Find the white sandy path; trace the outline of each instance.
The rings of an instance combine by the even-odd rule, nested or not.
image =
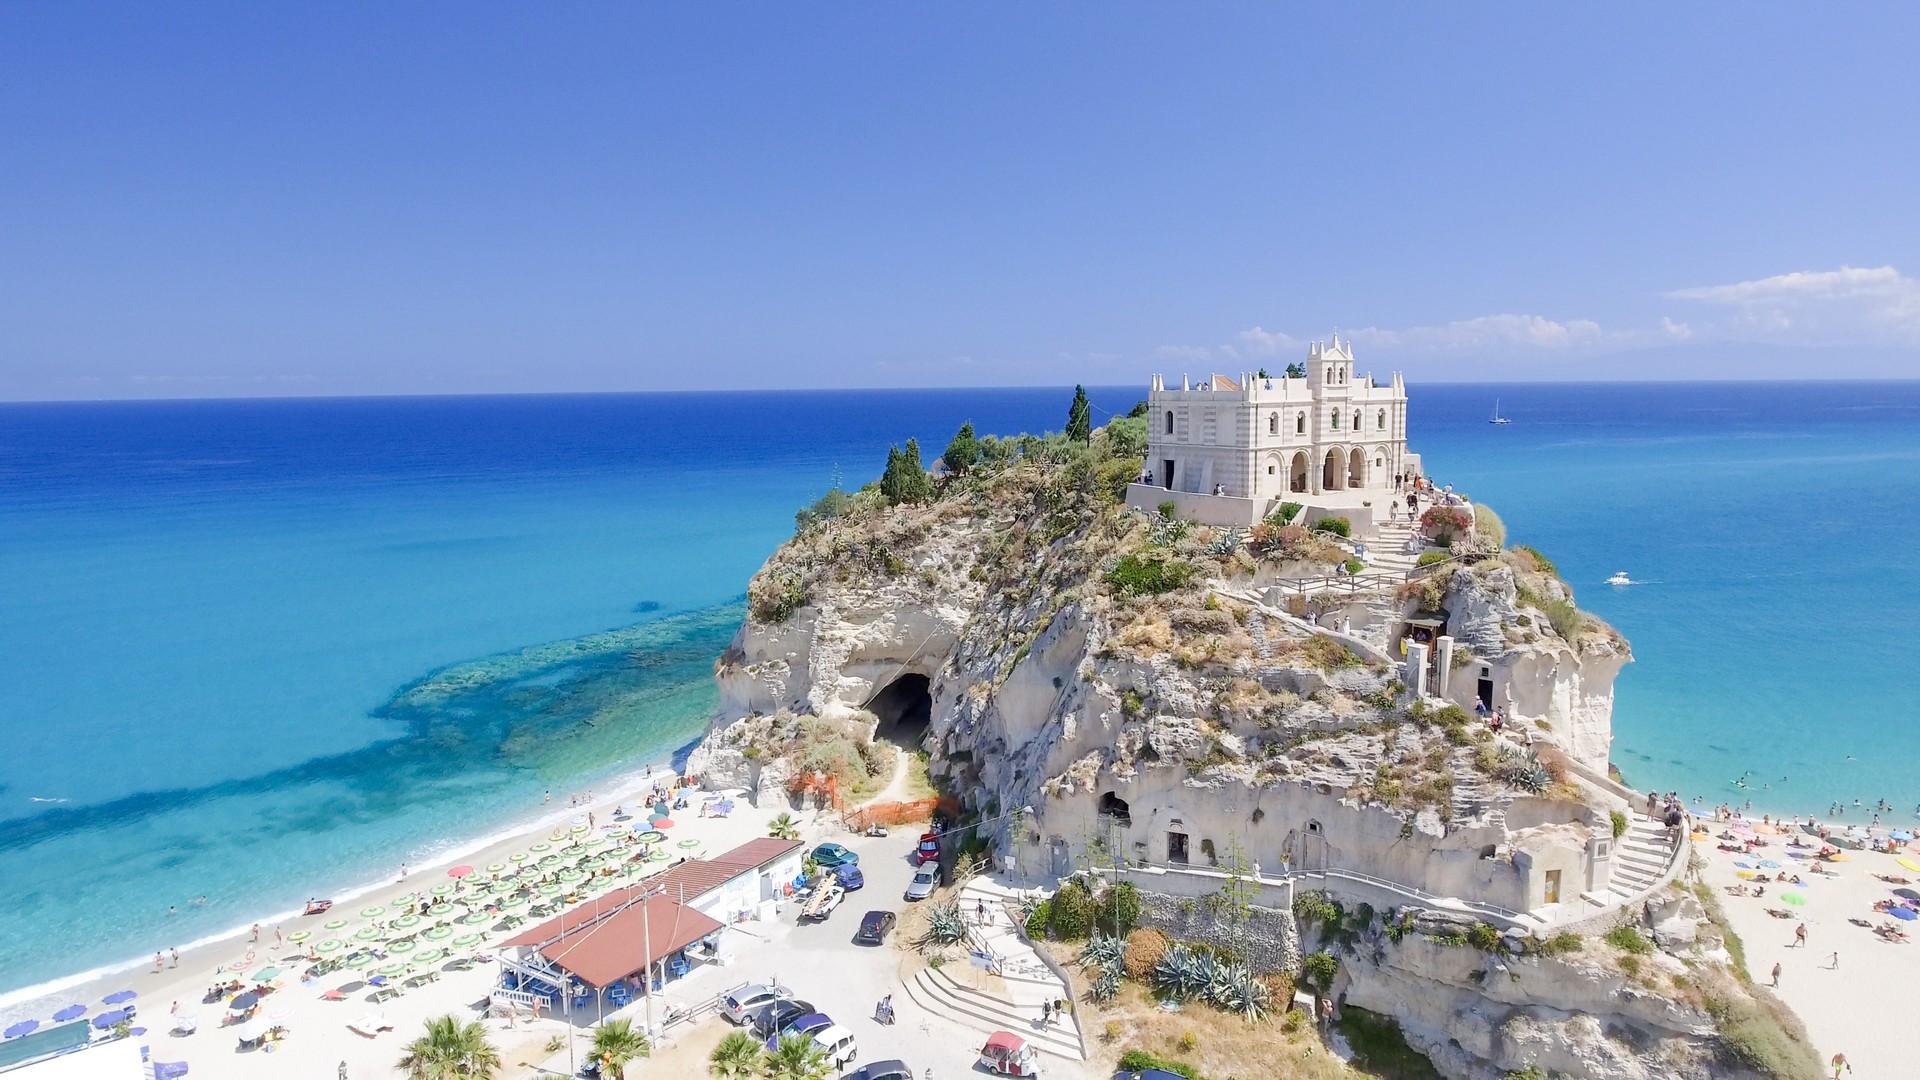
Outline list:
[[[271,1053],[237,1053],[234,1035],[219,1025],[225,1004],[200,1004],[217,968],[241,960],[248,948],[244,937],[182,953],[178,969],[113,976],[69,991],[70,1001],[97,1003],[104,994],[125,987],[138,991],[139,1018],[154,1061],[187,1061],[194,1078],[245,1080],[335,1078],[343,1061],[353,1080],[394,1077],[402,1046],[418,1034],[427,1018],[449,1012],[472,1020],[494,982],[497,968],[490,962],[476,963],[470,971],[446,971],[439,981],[377,1005],[366,1003],[364,989],[339,1002],[325,1002],[319,995],[357,977],[345,971],[303,985],[291,974],[267,1000],[269,1009],[285,1009],[291,1036]],[[765,833],[777,807],[754,808],[739,798],[732,816],[722,819],[697,816],[701,793],[693,792],[688,810],[676,812],[668,848],[674,856],[716,854]],[[486,1020],[495,1045],[502,1051],[509,1078],[536,1075],[522,1063],[537,1063],[548,1056],[543,1045],[566,1029],[560,1021],[545,1019],[512,1027],[502,1020]],[[364,923],[354,912],[447,881],[444,865],[414,870],[408,877],[344,905],[349,926],[339,933],[349,936]],[[548,836],[553,826],[542,824],[458,860],[481,868]],[[277,962],[290,973],[305,969],[296,946],[272,947],[274,925],[265,925],[254,968]],[[371,1040],[350,1032],[346,1025],[377,1011],[395,1030]],[[168,1034],[170,1005],[199,1020],[199,1033],[178,1038]],[[293,918],[278,925],[287,933],[306,928],[322,938],[320,918]],[[606,799],[590,808],[601,825],[612,823],[615,802]],[[700,848],[681,849],[680,840],[702,840]],[[498,931],[489,941],[511,936]],[[672,775],[657,768],[656,778]]]
[[[1744,943],[1748,967],[1756,982],[1765,985],[1776,962],[1783,968],[1778,994],[1803,1018],[1824,1064],[1835,1052],[1845,1053],[1859,1080],[1907,1080],[1920,1074],[1920,1055],[1913,1042],[1914,1018],[1920,1006],[1920,944],[1894,944],[1879,939],[1869,929],[1848,924],[1848,918],[1862,918],[1878,925],[1889,918],[1870,909],[1875,901],[1891,898],[1891,885],[1871,876],[1876,873],[1920,880],[1920,875],[1895,864],[1894,856],[1866,851],[1848,851],[1848,861],[1831,865],[1841,876],[1816,880],[1801,872],[1806,888],[1768,883],[1765,897],[1728,895],[1725,887],[1743,883],[1732,864],[1743,856],[1718,851],[1712,839],[1695,845],[1708,862],[1705,876],[1726,910],[1732,927]],[[1755,857],[1776,859],[1789,873],[1806,862],[1784,856],[1786,836],[1777,836]],[[1794,908],[1779,900],[1781,891],[1804,892],[1808,903]],[[1794,928],[1801,921],[1808,926],[1808,946],[1793,948]],[[1793,910],[1798,918],[1784,921],[1766,914],[1767,907]],[[1920,939],[1920,922],[1900,924]],[[1836,951],[1840,956],[1837,970],[1827,965]]]

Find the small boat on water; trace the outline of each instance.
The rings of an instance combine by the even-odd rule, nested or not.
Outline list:
[[[1617,571],[1606,580],[1609,585],[1620,586],[1635,584],[1626,571]]]
[[[1489,423],[1496,425],[1505,425],[1511,423],[1510,419],[1501,415],[1498,398],[1497,397]]]

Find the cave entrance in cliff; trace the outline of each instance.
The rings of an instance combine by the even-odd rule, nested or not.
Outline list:
[[[918,752],[930,723],[932,706],[929,677],[919,674],[903,674],[890,683],[868,702],[867,707],[879,720],[874,738],[894,744],[910,752]]]

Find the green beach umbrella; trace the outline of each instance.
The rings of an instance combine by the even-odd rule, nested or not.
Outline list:
[[[1786,903],[1790,905],[1798,906],[1806,904],[1807,900],[1805,894],[1790,892],[1786,892],[1781,895],[1781,899]]]
[[[374,974],[387,979],[397,978],[405,974],[409,969],[410,965],[403,963],[390,963],[374,970]]]
[[[473,949],[479,947],[484,941],[484,935],[477,933],[468,933],[456,937],[452,943],[454,947],[461,949]]]
[[[511,854],[508,858],[510,862],[518,864],[523,862],[529,858],[529,852],[523,851]]]
[[[346,927],[348,924],[347,920],[341,919],[330,920],[323,924],[323,929],[331,931],[335,931]]]
[[[690,849],[701,846],[699,840],[689,838],[685,840],[679,841],[677,846],[682,849]]]
[[[443,918],[452,915],[456,909],[450,904],[443,902],[432,905],[428,910],[427,915],[434,918]]]
[[[657,830],[649,830],[638,835],[638,840],[647,844],[658,843],[663,841],[667,838],[664,833]]]
[[[547,855],[539,860],[536,866],[542,869],[551,869],[561,865],[564,861],[559,855]]]
[[[376,927],[369,925],[361,928],[352,936],[355,940],[366,942],[380,940],[384,935],[382,931]]]
[[[431,949],[418,954],[413,958],[415,963],[426,964],[436,964],[446,959],[448,955],[446,951],[439,949]]]
[[[545,842],[536,842],[529,847],[529,852],[536,854],[543,854],[553,851],[552,844]],[[556,837],[557,840],[562,837]]]
[[[343,961],[343,966],[356,970],[364,970],[381,959],[372,951],[367,950],[354,953]]]
[[[562,882],[572,884],[585,880],[587,875],[581,870],[576,868],[568,868],[559,872],[558,879]]]
[[[315,945],[315,950],[323,954],[336,952],[344,947],[344,943],[336,939],[328,939],[322,941]]]
[[[359,913],[359,917],[366,919],[375,919],[385,914],[385,908],[378,905],[363,908]]]
[[[452,936],[454,932],[451,926],[440,925],[428,929],[420,935],[424,938],[431,941],[444,940]]]
[[[391,954],[402,954],[413,951],[417,946],[417,942],[410,938],[402,938],[387,944],[386,951]]]
[[[543,882],[538,886],[536,890],[540,895],[550,897],[560,894],[565,889],[562,885],[556,882]]]
[[[251,981],[258,982],[267,982],[276,978],[282,973],[279,967],[270,965],[255,972],[251,977]]]
[[[409,909],[417,905],[419,896],[409,893],[393,899],[392,905],[395,910]]]
[[[297,945],[305,942],[311,938],[311,932],[303,930],[288,935],[289,942]]]
[[[451,896],[456,890],[456,886],[451,882],[439,884],[433,887],[431,891],[433,896],[440,897]]]
[[[507,867],[502,863],[496,862],[488,865],[485,869],[489,874],[500,875],[506,871]]]
[[[457,920],[461,925],[476,926],[490,925],[497,920],[495,916],[483,911],[475,911]]]
[[[420,924],[422,920],[418,915],[407,914],[393,920],[390,925],[395,929],[408,930]]]

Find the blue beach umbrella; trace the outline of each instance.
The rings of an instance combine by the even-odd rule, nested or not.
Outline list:
[[[13,1024],[4,1030],[3,1037],[9,1039],[22,1037],[36,1030],[40,1025],[38,1020],[30,1019]]]
[[[57,1022],[67,1022],[83,1016],[87,1011],[87,1005],[74,1004],[62,1008],[53,1014],[53,1019]]]
[[[1892,839],[1900,841],[1910,841],[1914,839],[1914,834],[1906,830],[1894,830],[1890,835]]]
[[[138,995],[131,989],[113,993],[102,999],[104,1004],[115,1005],[134,1000]]]
[[[92,1027],[101,1030],[105,1030],[124,1020],[129,1019],[131,1014],[128,1010],[120,1009],[101,1014],[92,1020]]]
[[[1906,921],[1912,921],[1920,918],[1920,913],[1916,913],[1913,909],[1905,907],[1895,907],[1889,912],[1893,917]]]

